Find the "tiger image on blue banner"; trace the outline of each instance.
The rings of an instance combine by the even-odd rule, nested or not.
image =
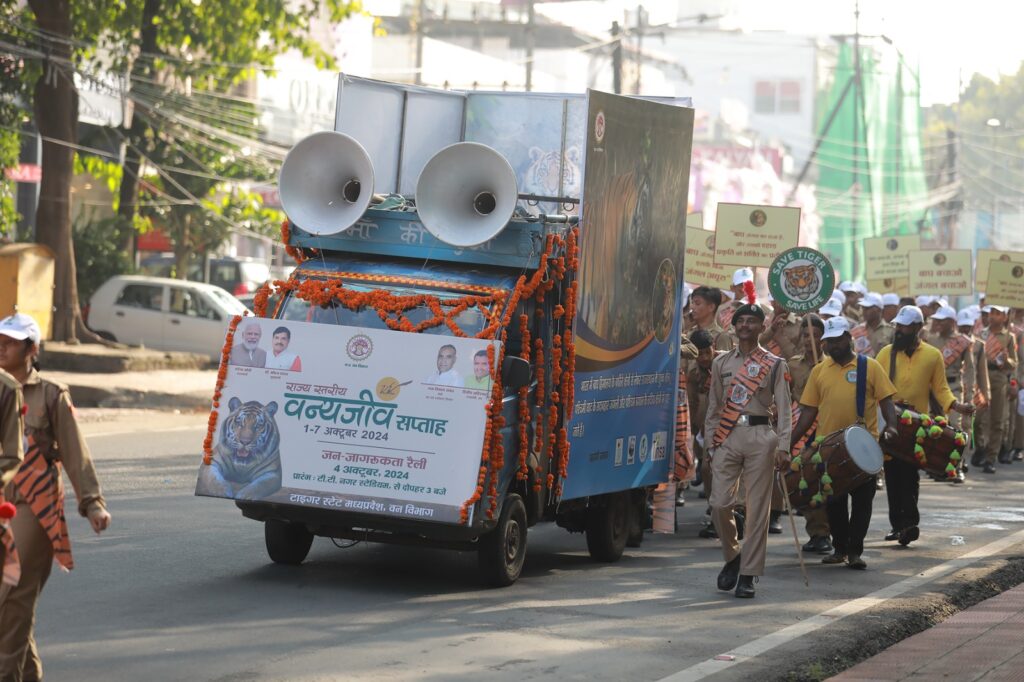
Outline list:
[[[280,437],[275,417],[278,407],[274,400],[265,405],[256,401],[243,401],[233,396],[228,405],[230,412],[221,424],[219,441],[213,452],[211,465],[202,467],[197,484],[196,494],[238,499],[261,499],[278,491],[283,483],[280,456]]]

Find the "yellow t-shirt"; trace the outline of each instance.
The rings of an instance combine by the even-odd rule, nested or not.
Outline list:
[[[902,351],[897,353],[895,374],[896,400],[909,403],[915,411],[926,414],[930,412],[929,392],[933,393],[941,406],[948,412],[956,400],[948,385],[945,373],[945,364],[941,351],[927,343],[921,342],[910,358]],[[893,347],[889,345],[882,349],[876,357],[888,377],[890,358]]]
[[[857,360],[855,355],[848,363],[841,365],[827,355],[812,371],[800,399],[800,404],[818,408],[818,436],[825,436],[855,424],[857,420],[856,399],[856,380]],[[867,357],[867,369],[864,416],[865,428],[874,436],[878,436],[878,402],[895,394],[896,390],[879,363]]]

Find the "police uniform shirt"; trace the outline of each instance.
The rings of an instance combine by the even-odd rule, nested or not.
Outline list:
[[[780,358],[774,367],[745,405],[742,413],[753,416],[775,417],[777,423],[775,429],[778,438],[776,449],[788,452],[790,448],[790,436],[792,428],[791,417],[792,408],[789,384],[789,369],[786,361]],[[709,401],[704,433],[706,439],[711,438],[717,429],[721,410],[726,401],[726,391],[729,390],[736,372],[747,371],[748,357],[737,348],[716,358],[712,365],[711,388],[709,392]]]

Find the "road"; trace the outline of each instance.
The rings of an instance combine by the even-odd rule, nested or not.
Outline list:
[[[55,571],[41,599],[36,633],[50,680],[468,680],[570,680],[751,679],[808,647],[808,635],[844,618],[855,619],[892,600],[921,600],[961,569],[982,566],[1021,552],[1024,534],[1024,463],[1002,468],[998,476],[975,477],[965,486],[922,482],[922,539],[906,550],[881,540],[887,528],[884,493],[879,494],[865,554],[868,572],[809,563],[810,589],[804,587],[789,534],[770,537],[767,572],[753,601],[738,600],[713,588],[722,559],[716,542],[695,537],[704,506],[691,491],[689,504],[679,511],[680,529],[676,535],[652,535],[615,565],[591,563],[582,537],[548,525],[531,529],[524,577],[511,588],[492,590],[478,586],[474,554],[365,544],[344,550],[319,537],[303,567],[273,566],[264,551],[261,525],[243,518],[231,502],[192,496],[206,416],[83,410],[86,430],[114,518],[110,531],[96,538],[81,517],[69,518],[77,568],[68,576]]]

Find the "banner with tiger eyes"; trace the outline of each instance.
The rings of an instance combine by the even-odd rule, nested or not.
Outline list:
[[[221,393],[211,415],[211,463],[201,465],[195,494],[459,524],[462,504],[473,495],[477,482],[486,421],[486,408],[491,396],[491,372],[488,346],[497,342],[432,334],[413,334],[387,329],[245,317],[237,325],[223,356]]]

